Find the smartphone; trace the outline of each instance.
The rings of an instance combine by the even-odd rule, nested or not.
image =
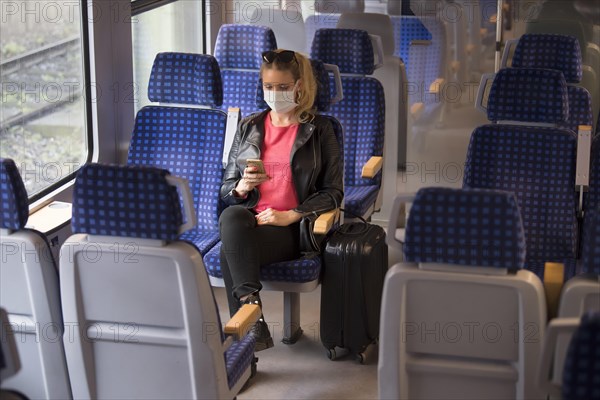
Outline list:
[[[256,167],[256,173],[260,173],[262,174],[266,173],[265,170],[262,160],[258,159],[247,159],[247,166],[252,166]]]

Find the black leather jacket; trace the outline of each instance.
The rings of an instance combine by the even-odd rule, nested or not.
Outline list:
[[[303,214],[310,213],[319,214],[333,209],[340,206],[343,196],[343,168],[340,156],[340,149],[331,124],[327,119],[317,115],[310,123],[301,123],[290,156],[293,183],[298,197],[299,205],[293,210]],[[246,117],[239,124],[228,158],[228,162],[224,175],[220,193],[222,200],[228,205],[240,205],[250,208],[256,207],[260,195],[257,188],[250,192],[246,198],[235,197],[232,192],[241,178],[246,165],[246,159],[261,158],[261,150],[264,138],[264,121],[269,110],[266,111]]]

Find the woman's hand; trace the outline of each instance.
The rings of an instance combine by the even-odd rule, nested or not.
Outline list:
[[[303,215],[292,210],[284,211],[279,211],[269,208],[256,215],[257,224],[260,225],[287,226],[291,224],[300,220]]]
[[[256,166],[247,166],[244,170],[242,178],[238,183],[234,190],[238,194],[241,196],[245,196],[247,194],[260,184],[270,179],[266,173],[257,173],[258,167]]]

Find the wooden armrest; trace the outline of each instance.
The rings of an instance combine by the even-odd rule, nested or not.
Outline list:
[[[488,29],[486,28],[480,28],[480,35],[482,36],[486,36],[488,33]]]
[[[429,89],[429,93],[432,94],[436,94],[440,93],[441,89],[441,86],[445,83],[445,79],[443,78],[438,78],[430,84]]]
[[[261,313],[260,307],[256,304],[244,304],[238,311],[226,324],[224,328],[224,333],[227,335],[231,335],[237,338],[242,338],[260,317]]]
[[[315,220],[313,228],[313,233],[319,235],[323,235],[327,234],[332,227],[335,222],[339,217],[340,209],[336,209],[322,214]]]
[[[494,23],[494,25],[497,21],[497,14],[492,14],[494,15],[490,16],[489,21],[490,23]]]
[[[372,178],[381,170],[383,163],[383,158],[380,156],[372,156],[365,164],[362,169],[362,178]]]
[[[472,54],[475,49],[475,44],[471,44],[473,43],[466,45],[466,53],[470,55],[471,54]]]
[[[545,290],[548,315],[548,319],[556,317],[558,312],[559,302],[564,280],[564,264],[560,263],[547,262],[545,264],[544,277],[543,281]]]
[[[410,112],[411,116],[415,119],[418,119],[421,113],[423,112],[424,108],[424,103],[420,102],[416,102],[418,103],[414,103],[410,108]]]

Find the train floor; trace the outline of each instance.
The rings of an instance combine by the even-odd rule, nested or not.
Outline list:
[[[320,286],[314,292],[301,294],[301,325],[304,333],[297,343],[290,345],[282,344],[283,312],[283,293],[265,291],[261,293],[265,318],[270,327],[275,344],[273,348],[257,353],[258,361],[258,371],[248,387],[238,395],[239,399],[377,399],[377,355],[375,351],[365,364],[360,364],[350,355],[344,355],[333,361],[328,358],[326,350],[321,343],[319,337]],[[222,320],[228,320],[228,313],[226,296],[223,288],[214,288]]]

